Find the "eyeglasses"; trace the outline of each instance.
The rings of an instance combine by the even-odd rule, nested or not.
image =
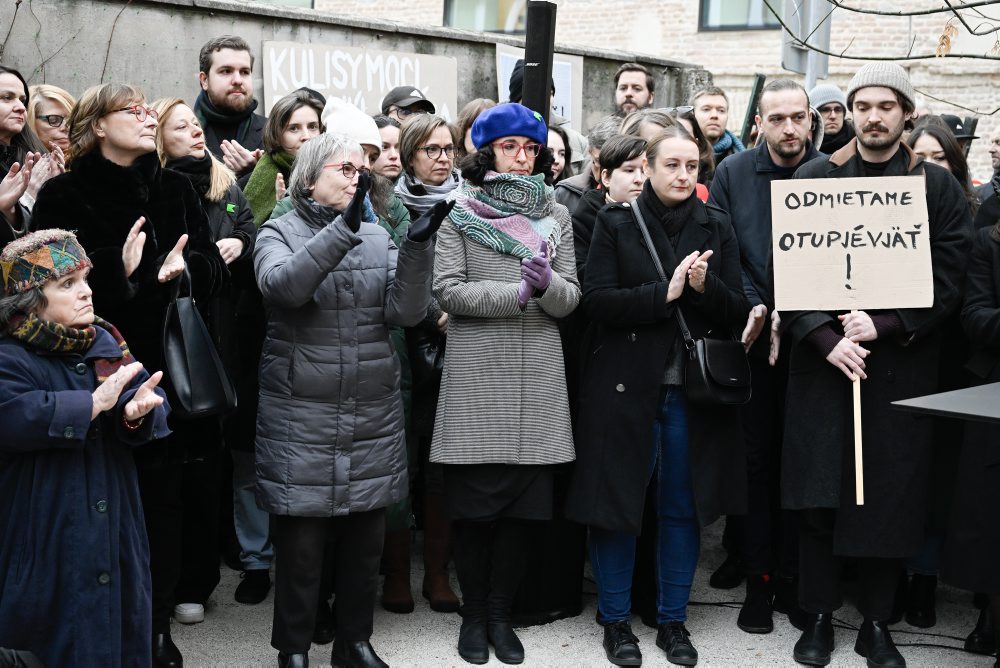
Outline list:
[[[394,111],[400,119],[405,119],[412,115],[423,114],[430,113],[425,109],[410,109],[399,107],[391,107],[387,113],[391,115]]]
[[[158,112],[143,105],[133,105],[131,106],[114,110],[116,112],[120,112],[127,111],[133,113],[137,121],[141,123],[145,121],[148,117],[152,117],[153,119],[158,121],[159,116]]]
[[[66,116],[54,114],[50,114],[48,115],[40,115],[35,118],[43,121],[51,127],[54,128],[58,128],[62,126],[66,120]]]
[[[845,113],[845,110],[838,104],[831,105],[825,105],[817,110],[820,114],[828,114],[832,113],[840,115]]]
[[[416,149],[424,152],[430,160],[437,160],[443,152],[448,158],[452,158],[456,148],[452,145],[448,145],[444,147],[433,145],[420,147]]]
[[[528,143],[522,144],[512,141],[497,142],[490,144],[495,148],[499,148],[506,157],[516,158],[523,149],[526,157],[535,158],[542,149],[542,145],[538,143]]]
[[[339,163],[331,163],[323,165],[324,168],[338,169],[346,179],[351,180],[360,173],[369,173],[370,169],[363,167],[358,167],[348,162],[343,162]]]
[[[675,112],[678,114],[682,114],[690,112],[693,112],[694,108],[693,106],[679,106],[675,107],[667,107],[660,109],[665,113],[670,113]]]

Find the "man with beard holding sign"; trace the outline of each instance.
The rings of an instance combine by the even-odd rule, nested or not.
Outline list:
[[[960,184],[946,170],[922,161],[901,141],[904,125],[914,111],[914,91],[904,70],[896,64],[874,63],[863,66],[852,79],[846,96],[858,137],[830,156],[816,159],[797,169],[794,179],[924,176],[933,280],[933,307],[845,312],[801,311],[781,313],[781,332],[790,349],[782,475],[782,503],[785,508],[799,511],[800,607],[809,615],[806,628],[794,649],[794,660],[809,665],[828,665],[834,645],[832,615],[842,605],[838,584],[841,559],[852,556],[858,562],[859,588],[858,607],[864,618],[854,650],[867,658],[869,666],[905,666],[905,660],[893,644],[887,625],[903,559],[918,552],[922,546],[932,430],[911,417],[890,408],[890,401],[936,392],[939,353],[944,344],[941,323],[961,304],[964,267],[970,251],[971,220]],[[852,392],[854,376],[860,377],[865,489],[864,506],[855,503]]]

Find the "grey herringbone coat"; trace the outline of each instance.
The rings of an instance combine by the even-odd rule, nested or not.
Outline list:
[[[407,496],[408,488],[400,367],[389,340],[389,325],[412,326],[422,319],[429,304],[433,243],[404,241],[399,251],[381,226],[363,223],[358,233],[352,233],[339,216],[330,223],[330,209],[297,206],[295,210],[263,225],[253,255],[257,279],[267,310],[267,329],[260,366],[260,395],[256,441],[257,501],[262,508],[272,514],[302,516],[337,516],[385,507]]]
[[[569,462],[575,459],[558,320],[575,310],[581,296],[577,280],[572,227],[567,208],[557,204],[553,215],[558,222],[548,242],[553,276],[549,287],[540,298],[532,299],[523,313],[517,305],[517,290],[521,278],[519,258],[500,254],[467,238],[457,230],[450,218],[445,220],[438,233],[432,291],[449,317],[447,348],[430,457],[432,462],[455,464],[493,463],[535,465]]]

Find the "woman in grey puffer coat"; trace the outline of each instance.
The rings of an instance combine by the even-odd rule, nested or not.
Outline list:
[[[279,665],[305,666],[313,629],[325,543],[334,562],[337,625],[332,665],[384,666],[369,644],[384,530],[384,508],[408,495],[408,487],[399,365],[389,338],[389,325],[413,326],[423,318],[429,303],[433,249],[431,220],[419,221],[398,250],[381,226],[361,223],[361,203],[368,188],[368,162],[359,145],[343,136],[323,135],[308,142],[298,153],[289,186],[295,210],[262,226],[254,254],[255,272],[267,312],[267,331],[260,365],[260,398],[256,439],[257,499],[260,506],[275,516],[274,539],[277,560],[272,646],[279,650]]]

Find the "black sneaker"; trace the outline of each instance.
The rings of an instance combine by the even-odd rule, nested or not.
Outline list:
[[[737,587],[745,580],[745,568],[744,564],[740,558],[730,555],[725,560],[712,574],[709,581],[711,587],[717,589],[732,589]]]
[[[657,646],[663,649],[669,662],[676,665],[693,666],[697,664],[698,654],[690,640],[690,635],[682,622],[668,622],[668,623],[660,625],[656,641]]]
[[[272,584],[268,569],[245,571],[241,574],[242,581],[237,587],[235,591],[234,597],[237,602],[252,605],[261,603],[267,596]]]
[[[613,664],[619,666],[640,666],[642,662],[642,655],[638,646],[639,640],[633,633],[629,621],[618,621],[604,626],[604,635],[603,646],[606,652],[607,659]]]

